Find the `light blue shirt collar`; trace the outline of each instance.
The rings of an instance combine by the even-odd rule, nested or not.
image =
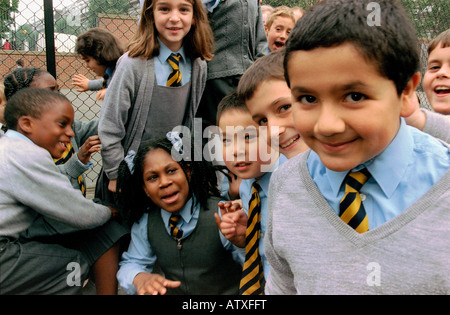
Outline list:
[[[258,180],[254,178],[242,181],[247,181],[250,188],[253,184],[253,182],[258,181],[259,184],[264,193],[268,196],[268,192],[269,188],[270,180],[272,173],[277,170],[277,168],[285,162],[287,161],[287,157],[282,154],[280,154],[278,159],[277,160],[271,168],[269,172],[267,172],[259,179]]]
[[[158,37],[158,41],[160,45],[160,51],[158,57],[157,57],[161,63],[162,64],[166,63],[167,62],[167,58],[173,53],[180,53],[182,58],[181,57],[180,62],[184,62],[187,60],[185,54],[184,47],[182,46],[178,51],[174,52],[169,49]]]
[[[377,182],[385,195],[389,198],[398,186],[406,171],[408,165],[411,161],[411,155],[413,148],[413,140],[409,131],[403,118],[402,118],[399,130],[395,138],[384,151],[374,158],[359,166],[352,170],[357,171],[365,167],[366,167],[371,174],[373,179]],[[326,172],[334,194],[338,195],[344,180],[348,172],[335,172],[326,168]]]
[[[219,4],[222,0],[202,0],[202,2],[204,6],[209,12],[213,12],[213,11]]]
[[[191,209],[193,201],[193,197],[186,202],[186,203],[181,210],[178,211],[177,214],[180,214],[185,223],[189,223],[194,217],[198,217],[198,215],[200,208],[200,204],[196,201],[192,212]],[[169,226],[169,220],[172,214],[172,213],[167,211],[163,209],[161,209],[161,216],[165,225],[165,226]]]
[[[5,134],[6,137],[20,139],[26,140],[32,143],[33,143],[33,141],[24,135],[14,130],[10,129],[9,128]]]

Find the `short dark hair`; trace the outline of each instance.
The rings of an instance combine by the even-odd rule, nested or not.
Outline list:
[[[438,47],[439,44],[441,48],[443,48],[450,47],[450,29],[446,29],[448,30],[444,31],[441,33],[430,42],[428,49],[428,54],[430,54],[434,49]]]
[[[34,118],[40,118],[43,112],[57,101],[64,101],[69,102],[69,100],[62,94],[44,89],[27,87],[16,92],[8,101],[5,108],[4,117],[8,129],[17,130],[17,123],[20,117],[25,116],[30,116]]]
[[[286,82],[290,84],[287,68],[287,64],[292,53],[299,50],[311,50],[321,47],[332,47],[347,43],[353,44],[366,59],[374,63],[380,74],[394,82],[398,95],[402,93],[411,77],[419,68],[418,40],[411,22],[398,0],[379,0],[375,2],[368,0],[324,0],[305,13],[299,20],[288,38],[284,63]],[[375,11],[369,9],[369,3],[375,3],[379,6],[380,20],[376,25],[371,26],[369,14]]]
[[[114,67],[116,65],[117,61],[124,52],[122,45],[116,37],[109,31],[99,28],[93,28],[78,36],[75,49],[78,54],[82,56],[89,56],[98,61],[101,65]]]
[[[216,118],[217,124],[218,126],[220,118],[221,117],[223,113],[231,109],[238,109],[243,111],[248,112],[248,108],[247,108],[245,103],[238,97],[237,92],[236,90],[233,90],[222,99],[219,103],[217,109],[217,114]]]
[[[268,55],[258,58],[245,72],[239,82],[237,89],[237,94],[241,100],[246,101],[250,99],[254,94],[261,82],[272,80],[280,80],[285,81],[283,64],[284,56],[284,48],[273,51]]]

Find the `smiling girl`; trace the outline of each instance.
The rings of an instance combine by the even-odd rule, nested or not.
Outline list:
[[[118,61],[115,73],[109,86],[116,93],[108,93],[103,102],[99,125],[99,134],[102,144],[103,170],[98,183],[97,197],[104,200],[111,200],[110,191],[114,192],[119,164],[129,150],[136,150],[142,141],[160,138],[175,126],[184,125],[191,128],[206,82],[206,60],[212,59],[213,35],[201,0],[146,0],[143,6],[139,26],[135,36],[129,43],[128,50]]]
[[[190,162],[187,157],[189,152],[179,151],[181,158],[179,162],[175,161],[171,154],[176,143],[181,143],[181,139],[169,132],[168,137],[143,145],[134,156],[129,154],[121,165],[118,185],[124,211],[122,214],[129,223],[133,223],[129,248],[123,255],[118,274],[119,283],[128,294],[237,294],[242,267],[236,261],[241,261],[236,249],[219,231],[213,214],[217,211],[219,200],[215,170],[211,164],[203,160]],[[156,261],[166,277],[153,273]]]

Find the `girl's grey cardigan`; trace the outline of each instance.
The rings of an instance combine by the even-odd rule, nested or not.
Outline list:
[[[102,143],[101,153],[103,162],[103,169],[110,180],[116,179],[119,165],[129,150],[137,151],[140,144],[147,118],[156,78],[155,77],[154,59],[132,58],[126,53],[117,61],[116,70],[108,88],[102,105],[99,122],[99,136]],[[207,69],[206,62],[197,57],[192,63],[190,109],[186,124],[190,129],[206,83]],[[170,106],[170,104],[160,104],[160,106]]]

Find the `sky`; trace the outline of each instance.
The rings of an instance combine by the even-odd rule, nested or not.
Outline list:
[[[43,19],[43,6],[44,0],[19,0],[19,4],[18,11],[19,11],[16,15],[16,22],[18,26],[28,23],[32,23],[36,19]],[[57,9],[61,9],[65,7],[69,6],[77,0],[53,0],[53,7]]]

